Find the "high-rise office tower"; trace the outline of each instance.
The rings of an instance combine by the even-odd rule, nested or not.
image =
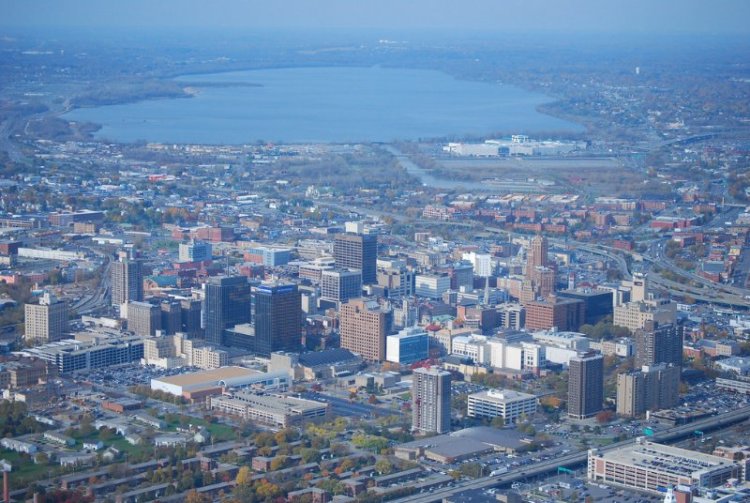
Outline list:
[[[362,294],[362,276],[360,270],[326,270],[321,273],[320,287],[321,291],[321,299],[339,302],[345,302],[352,298],[359,298]]]
[[[365,360],[373,362],[384,361],[386,354],[386,338],[392,322],[392,311],[388,308],[382,307],[375,300],[354,299],[340,306],[340,325],[341,347],[358,354]]]
[[[533,299],[540,298],[544,299],[555,292],[556,288],[556,271],[555,264],[549,262],[548,255],[548,243],[546,237],[537,234],[530,242],[527,258],[525,276],[530,283]],[[528,302],[528,292],[525,299]]]
[[[527,267],[526,272],[527,276],[530,276],[536,267],[548,267],[548,242],[546,236],[538,235],[531,239],[529,249],[527,253]]]
[[[113,263],[111,267],[111,302],[113,306],[119,306],[130,301],[143,301],[143,276],[141,263],[137,260],[130,259],[125,251],[119,254],[119,260]]]
[[[362,271],[362,280],[363,284],[374,284],[377,280],[377,235],[370,235],[346,233],[336,235],[334,242],[334,257],[337,268],[358,269]]]
[[[635,330],[636,354],[636,366],[641,367],[647,365],[653,365],[661,363],[672,364],[678,367],[682,367],[683,351],[683,334],[682,325],[675,323],[660,324],[648,321],[642,330]]]
[[[595,415],[603,409],[603,394],[604,382],[603,359],[602,355],[594,352],[589,352],[571,358],[569,364],[568,397],[568,416],[577,419],[584,419]]]
[[[412,430],[421,433],[446,433],[450,431],[451,411],[451,374],[435,367],[430,368],[418,368],[413,373],[412,396]]]
[[[182,330],[182,308],[180,302],[173,300],[165,300],[160,303],[161,315],[161,329],[168,335],[172,335]]]
[[[156,330],[161,330],[161,310],[159,305],[155,305],[147,302],[130,301],[127,305],[127,317],[128,329],[138,335],[145,336],[151,336],[156,334]]]
[[[189,299],[184,299],[180,301],[181,307],[181,331],[189,336],[187,338],[194,338],[199,336],[202,332],[201,325],[201,303],[199,300]]]
[[[617,381],[617,413],[624,416],[635,417],[640,416],[649,411],[675,407],[679,401],[680,368],[671,364],[660,364],[652,366],[644,366],[641,370],[618,374]]]
[[[242,276],[234,276],[230,277],[212,277],[205,286],[205,302],[204,306],[205,312],[205,340],[214,344],[222,344],[224,330],[238,324],[247,323],[251,321],[251,287],[246,277]]]
[[[255,353],[264,356],[270,356],[271,352],[280,351],[299,351],[301,346],[302,315],[301,300],[301,295],[296,285],[291,284],[287,285],[261,285],[253,289],[253,305],[255,337]]]
[[[68,329],[68,321],[69,317],[67,304],[63,301],[58,300],[51,292],[45,292],[39,300],[39,304],[25,304],[25,332],[24,337],[27,341],[31,341],[41,344],[61,340],[64,334]]]

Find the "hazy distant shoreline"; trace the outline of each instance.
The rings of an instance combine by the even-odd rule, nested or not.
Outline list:
[[[358,143],[444,138],[487,137],[501,130],[529,133],[556,131],[578,135],[586,128],[581,124],[541,112],[538,107],[554,102],[554,98],[510,84],[463,79],[440,70],[367,66],[340,66],[308,66],[239,71],[216,72],[201,75],[187,74],[172,78],[155,94],[122,95],[119,100],[110,99],[97,106],[76,107],[61,118],[103,125],[94,137],[123,142],[142,140],[173,143],[239,144],[263,140],[285,143]],[[190,105],[176,105],[168,98],[190,97]],[[258,89],[257,93],[242,92],[242,88]]]

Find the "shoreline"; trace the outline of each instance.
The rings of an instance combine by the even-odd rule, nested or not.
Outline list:
[[[441,133],[434,135],[422,135],[416,132],[410,136],[399,136],[354,140],[335,139],[331,140],[274,140],[275,143],[284,144],[319,143],[323,144],[388,143],[392,141],[474,141],[481,139],[498,137],[498,133],[512,131],[547,138],[579,138],[590,133],[590,124],[549,113],[545,109],[561,99],[511,83],[463,78],[441,70],[404,67],[384,67],[380,65],[364,67],[356,65],[332,65],[306,66],[302,65],[243,70],[232,69],[224,72],[210,72],[202,75],[223,75],[231,73],[260,71],[262,70],[328,68],[343,69],[370,68],[379,67],[388,70],[435,71],[458,81],[513,88],[528,94],[537,95],[541,101],[533,105],[533,113],[567,124],[551,125],[544,125],[537,127],[512,127],[506,125],[476,133]],[[65,116],[77,109],[102,108],[109,106],[135,104],[157,99],[201,97],[204,88],[218,87],[260,87],[264,85],[254,82],[194,82],[189,79],[197,73],[190,73],[153,82],[162,83],[176,84],[178,88],[162,89],[146,96],[136,92],[128,96],[113,97],[99,104],[89,103],[77,103],[75,98],[71,99],[69,107],[56,115],[64,121],[85,122],[98,126],[94,132],[99,133],[109,125],[105,123],[84,119],[69,118]],[[258,140],[222,141],[193,141],[164,139],[160,140],[147,138],[148,135],[140,135],[141,139],[164,143],[216,145],[236,145],[251,144]],[[128,144],[137,140],[122,140],[108,138],[116,143]],[[106,139],[100,134],[88,135],[94,140]]]

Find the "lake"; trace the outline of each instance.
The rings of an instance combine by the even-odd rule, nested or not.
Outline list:
[[[313,67],[260,70],[184,76],[177,79],[195,89],[195,96],[184,99],[157,99],[131,103],[73,110],[64,116],[67,120],[86,121],[102,125],[96,136],[122,142],[141,140],[170,143],[235,144],[258,142],[309,143],[379,142],[470,135],[488,135],[499,132],[529,133],[559,131],[578,132],[583,130],[582,126],[536,112],[536,106],[551,101],[549,97],[507,85],[461,80],[439,71],[367,67]]]

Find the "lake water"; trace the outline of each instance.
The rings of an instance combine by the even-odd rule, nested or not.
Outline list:
[[[515,132],[582,131],[582,126],[536,112],[536,106],[551,101],[548,97],[506,85],[460,80],[439,71],[400,69],[345,67],[317,67],[262,70],[186,76],[177,79],[197,89],[197,95],[187,99],[158,99],[126,104],[74,110],[64,116],[68,119],[102,124],[96,137],[125,142],[140,140],[172,143],[237,144],[265,141],[290,143],[371,142],[467,135],[487,135],[498,132]]]

